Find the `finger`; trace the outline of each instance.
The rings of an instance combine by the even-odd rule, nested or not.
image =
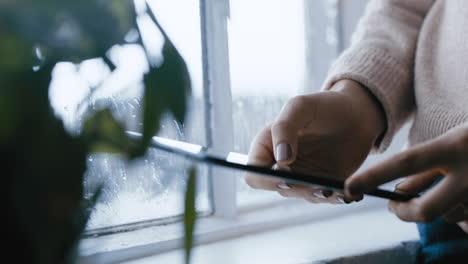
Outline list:
[[[358,194],[354,195],[348,194],[350,193],[345,190],[346,191],[342,194],[344,195],[345,201],[352,202],[358,202],[362,200],[363,200],[364,197],[363,194]]]
[[[439,178],[443,175],[444,171],[437,169],[433,169],[435,170],[430,170],[422,173],[410,176],[403,181],[398,184],[395,188],[396,191],[402,192],[408,194],[417,194],[427,189]]]
[[[418,174],[409,176],[404,180],[395,186],[395,191],[399,193],[408,194],[416,194],[429,188],[437,179],[443,175],[444,171],[439,169],[435,169]],[[347,199],[351,201],[355,201],[359,199],[362,199],[363,195],[362,194],[352,195],[345,190],[345,195]]]
[[[366,192],[375,189],[377,186],[395,179],[439,167],[447,161],[449,155],[447,155],[449,150],[442,137],[412,148],[408,150],[392,156],[366,170],[359,172],[347,179],[345,186],[347,191],[352,195]]]
[[[312,197],[306,199],[304,199],[310,203],[317,204],[329,204],[340,205],[345,204],[347,203],[343,201],[342,198],[338,198],[338,196],[333,196],[333,198],[325,198],[327,199],[322,198]]]
[[[291,189],[278,190],[278,193],[284,197],[291,198],[295,198],[304,199],[312,203],[317,203],[338,204],[346,204],[352,202],[347,200],[342,193],[334,191],[328,190],[324,190],[320,187],[314,187],[291,184]]]
[[[286,165],[290,164],[295,160],[297,153],[297,145],[299,134],[308,123],[313,115],[308,109],[312,108],[308,103],[305,96],[297,96],[288,101],[288,102],[283,108],[277,119],[271,128],[272,134],[272,139],[275,152],[276,161],[281,165]]]
[[[327,204],[329,203],[327,199],[319,198],[315,197],[311,197],[306,199],[304,199],[308,202],[314,204]]]
[[[457,224],[464,232],[468,234],[468,220],[463,221],[457,223]]]
[[[307,186],[303,186],[295,184],[290,184],[288,185],[292,188],[288,189],[282,189],[278,190],[278,192],[281,196],[289,198],[294,198],[307,199],[313,197],[313,192],[317,189],[312,187]]]
[[[271,126],[268,126],[259,133],[254,139],[250,147],[248,158],[248,164],[260,166],[271,167],[275,162],[273,154],[272,140],[271,133]],[[273,190],[277,190],[281,180],[271,178],[252,173],[247,173],[244,178],[245,182],[250,186],[257,189]]]
[[[405,221],[418,222],[432,222],[436,217],[441,216],[450,210],[456,204],[465,199],[466,194],[462,188],[460,188],[460,184],[455,177],[446,176],[443,180],[420,197],[411,200],[407,202],[401,202],[389,201],[389,209],[397,215],[401,219]]]
[[[316,196],[315,194],[319,192],[321,189],[320,187],[308,186],[301,185],[288,183],[288,185],[290,188],[278,190],[278,191],[282,196],[290,198],[299,198],[303,199],[314,198],[318,198],[326,200],[328,197],[333,195],[333,192],[327,195],[329,196],[327,197]]]

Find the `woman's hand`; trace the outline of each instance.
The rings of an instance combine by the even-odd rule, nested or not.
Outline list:
[[[384,129],[384,122],[380,108],[364,87],[354,81],[344,80],[335,84],[331,92],[325,92],[295,97],[285,105],[275,122],[257,135],[252,144],[249,153],[249,164],[271,167],[276,164],[280,168],[335,177],[343,179],[355,172],[366,158],[377,138]],[[282,196],[294,198],[302,198],[313,203],[345,203],[344,195],[339,193],[317,187],[303,186],[278,181],[280,180],[249,174],[245,177],[247,184],[254,188],[278,191]]]
[[[396,190],[408,193],[417,193],[427,190],[423,195],[406,202],[389,201],[389,209],[404,221],[419,222],[431,222],[437,217],[442,216],[449,222],[457,223],[468,234],[468,123],[454,128],[441,136],[433,140],[414,147],[393,156],[368,169],[349,178],[346,182],[346,195],[350,200],[359,198],[363,193],[374,189],[379,185],[398,178],[408,176],[406,180],[396,186]],[[436,183],[440,178],[444,174],[443,179]],[[429,189],[434,183],[435,185]]]

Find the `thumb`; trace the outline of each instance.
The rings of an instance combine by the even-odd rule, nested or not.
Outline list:
[[[297,130],[294,126],[287,122],[280,122],[282,123],[275,124],[272,128],[272,137],[274,148],[274,154],[276,162],[280,165],[288,165],[295,161],[297,153],[298,134]]]
[[[276,122],[272,125],[271,129],[275,160],[281,166],[287,166],[296,160],[298,144],[298,139],[301,132],[305,128],[309,121],[308,109],[311,107],[306,96],[299,96],[291,99],[283,108]]]

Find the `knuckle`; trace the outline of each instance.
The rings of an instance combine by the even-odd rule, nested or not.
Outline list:
[[[296,96],[288,100],[287,105],[290,107],[298,108],[301,109],[307,107],[309,99],[308,100],[308,96],[304,95],[298,95],[300,96]]]
[[[279,120],[273,124],[271,129],[276,132],[283,131],[287,131],[291,126],[291,124],[286,120]]]

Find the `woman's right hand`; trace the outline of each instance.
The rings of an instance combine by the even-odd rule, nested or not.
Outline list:
[[[372,147],[385,128],[384,116],[379,104],[367,90],[358,83],[350,80],[343,80],[336,83],[330,91],[295,97],[289,100],[273,124],[262,130],[253,141],[249,153],[249,164],[270,167],[276,164],[280,168],[338,178],[345,179],[356,171],[367,157]],[[303,186],[280,181],[280,180],[248,173],[245,178],[247,184],[254,188],[277,191],[284,197],[301,198],[313,203],[329,203],[338,204],[347,202],[342,193],[335,192],[316,186]]]

